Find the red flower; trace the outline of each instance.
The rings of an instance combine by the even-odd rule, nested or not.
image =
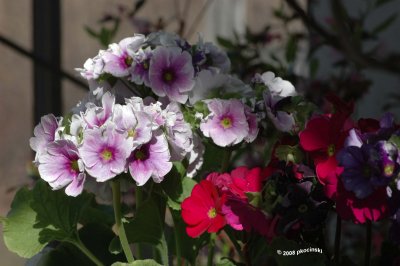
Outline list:
[[[195,185],[191,193],[191,196],[185,199],[182,203],[182,215],[183,219],[187,225],[186,231],[189,236],[194,238],[199,236],[206,231],[210,233],[218,231],[226,225],[225,217],[221,213],[221,208],[226,199],[225,195],[220,196],[215,186],[209,180],[202,180],[200,183]]]
[[[229,187],[230,191],[237,196],[243,199],[247,199],[246,192],[260,192],[262,188],[262,181],[266,178],[263,174],[262,169],[258,167],[257,168],[249,169],[244,166],[234,169],[231,173],[231,177],[232,181]]]
[[[318,179],[324,186],[326,195],[331,198],[334,198],[336,193],[337,180],[342,170],[338,165],[336,158],[336,154],[343,146],[344,141],[347,135],[347,131],[343,130],[343,127],[347,119],[347,114],[341,113],[337,113],[330,116],[319,116],[312,119],[308,122],[305,129],[299,134],[301,147],[306,151],[310,153],[316,166],[316,172]]]
[[[342,219],[347,220],[351,220],[357,224],[363,224],[368,220],[373,221],[377,221],[382,219],[388,216],[389,212],[387,196],[386,188],[382,188],[376,191],[365,199],[360,199],[356,197],[354,193],[346,190],[343,185],[341,181],[339,181],[337,191],[336,210],[338,214]]]

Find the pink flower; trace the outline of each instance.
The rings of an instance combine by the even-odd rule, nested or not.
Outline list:
[[[41,122],[34,128],[34,137],[30,137],[30,145],[31,147],[36,153],[35,161],[37,161],[38,156],[45,151],[47,144],[52,142],[55,140],[57,128],[59,127],[59,123],[57,118],[52,114],[47,114],[49,115],[46,115],[41,118]]]
[[[226,222],[225,218],[221,213],[222,209],[221,208],[225,201],[225,195],[219,196],[218,191],[209,180],[202,180],[200,183],[195,185],[191,193],[191,196],[185,199],[182,203],[182,217],[186,224],[187,224],[186,231],[189,236],[194,238],[199,236],[206,231],[210,233],[218,231],[225,226]]]
[[[58,140],[48,144],[46,148],[46,152],[38,157],[39,163],[38,169],[42,179],[49,183],[50,186],[55,189],[59,189],[67,186],[65,191],[67,195],[74,196],[81,194],[85,180],[85,173],[83,172],[84,168],[76,147],[71,141],[65,140]]]
[[[103,182],[108,180],[125,171],[126,161],[131,153],[133,144],[131,138],[126,138],[124,135],[117,132],[111,124],[105,128],[96,128],[84,130],[83,143],[79,150],[87,172],[99,182]]]
[[[131,70],[134,60],[135,53],[143,44],[145,40],[144,36],[139,34],[132,37],[126,38],[120,41],[119,44],[111,44],[108,50],[103,52],[102,57],[105,64],[104,71],[111,74],[116,77],[123,77],[128,76]]]
[[[172,168],[172,164],[170,160],[170,155],[167,141],[161,130],[153,132],[153,137],[150,142],[139,147],[133,151],[128,161],[130,174],[136,182],[138,186],[142,186],[152,177],[155,183],[160,183],[164,179],[165,175],[169,173]]]
[[[211,112],[200,125],[200,129],[205,137],[211,137],[215,144],[222,147],[234,145],[239,143],[249,136],[249,123],[247,122],[247,118],[245,114],[244,104],[235,99],[227,100],[213,99],[206,101],[208,107]]]
[[[88,103],[86,112],[82,115],[83,119],[86,123],[86,127],[90,129],[96,127],[100,127],[106,123],[106,121],[110,119],[112,115],[114,107],[115,101],[115,96],[110,93],[111,92],[106,92],[102,97],[102,107],[98,107],[92,103]]]
[[[195,83],[194,80],[194,72],[191,55],[188,52],[184,51],[177,47],[158,47],[154,50],[150,61],[149,76],[151,87],[154,93],[158,96],[162,97],[167,96],[171,101],[175,101],[184,104],[188,98],[188,92],[191,91]]]

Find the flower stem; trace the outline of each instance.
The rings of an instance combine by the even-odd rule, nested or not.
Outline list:
[[[104,266],[104,264],[88,249],[87,248],[80,239],[78,234],[76,234],[76,237],[68,242],[72,243],[74,245],[92,261],[95,265],[100,266]]]
[[[369,266],[370,264],[371,251],[372,237],[372,222],[369,220],[367,220],[366,227],[366,243],[365,260],[365,266]]]
[[[335,238],[334,255],[334,261],[335,265],[339,265],[340,255],[339,256],[340,252],[341,232],[341,227],[342,223],[341,219],[339,215],[337,215],[336,227]]]
[[[211,233],[210,236],[208,251],[208,255],[207,266],[212,266],[213,264],[214,252],[216,236],[216,233]]]
[[[113,180],[112,182],[111,180],[113,199],[113,204],[115,219],[116,224],[116,228],[121,244],[123,250],[127,260],[130,263],[134,261],[133,255],[131,250],[129,244],[122,222],[121,205],[121,198],[120,185],[119,180]]]
[[[221,173],[226,172],[228,169],[230,161],[232,150],[231,148],[225,148],[224,150],[221,166]]]
[[[181,265],[182,264],[181,259],[181,239],[180,239],[178,230],[177,225],[178,222],[177,219],[174,214],[172,208],[171,211],[174,223],[174,231],[175,239],[176,253],[177,265]]]
[[[225,232],[227,236],[228,236],[236,250],[236,251],[241,259],[243,261],[244,261],[244,257],[240,246],[238,242],[238,241],[235,236],[229,228],[228,229],[224,229]]]
[[[136,210],[136,214],[134,215],[137,215],[138,210],[141,205],[143,201],[143,194],[141,188],[138,186],[136,186],[135,191],[135,198]],[[142,255],[142,249],[139,243],[136,244],[137,258],[140,259],[141,259]]]

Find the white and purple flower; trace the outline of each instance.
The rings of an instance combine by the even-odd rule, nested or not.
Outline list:
[[[66,140],[58,140],[48,144],[46,147],[46,152],[38,157],[39,163],[38,170],[42,179],[49,183],[50,186],[54,189],[60,189],[67,186],[65,191],[67,195],[74,196],[81,194],[84,184],[86,176],[84,172],[84,167],[79,155],[78,150],[73,142]]]
[[[158,130],[153,133],[153,137],[150,142],[139,147],[133,151],[128,161],[130,174],[136,182],[138,186],[143,186],[151,177],[155,183],[160,183],[164,179],[165,175],[169,173],[172,168],[172,163],[170,160],[171,157],[169,152],[168,145],[167,141],[161,130]]]
[[[224,100],[218,99],[206,100],[209,111],[211,112],[200,125],[200,128],[205,137],[211,137],[215,144],[222,147],[234,145],[239,143],[249,136],[249,123],[247,122],[247,118],[245,114],[245,105],[237,99]]]
[[[188,92],[191,91],[194,85],[194,72],[191,55],[187,52],[177,47],[158,47],[154,50],[150,61],[149,76],[151,87],[154,93],[158,96],[163,97],[167,96],[170,100],[185,104],[188,98]]]
[[[131,78],[130,76],[131,81],[139,85],[143,84],[148,87],[150,86],[149,74],[150,60],[152,55],[152,51],[150,47],[145,48],[147,49],[139,49],[134,58],[134,64],[133,69],[131,72]]]
[[[126,138],[124,134],[119,133],[115,130],[113,125],[109,124],[106,128],[98,128],[88,129],[84,131],[83,139],[83,143],[79,150],[87,172],[99,182],[103,182],[108,180],[125,171],[126,169],[126,160],[130,155],[133,148],[133,143],[132,138]]]

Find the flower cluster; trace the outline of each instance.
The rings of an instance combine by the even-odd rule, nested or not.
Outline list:
[[[262,189],[262,184],[266,177],[261,168],[257,168],[249,169],[245,167],[238,167],[230,173],[224,173],[220,174],[216,172],[211,173],[203,180],[193,188],[191,196],[185,199],[182,204],[182,216],[187,226],[186,230],[189,236],[193,237],[197,237],[206,231],[210,233],[217,232],[227,224],[234,229],[239,231],[243,230],[250,232],[253,230],[266,237],[271,237],[273,232],[269,230],[271,229],[271,219],[265,215],[257,205],[252,203],[251,199],[247,194],[251,194],[259,197]]]

